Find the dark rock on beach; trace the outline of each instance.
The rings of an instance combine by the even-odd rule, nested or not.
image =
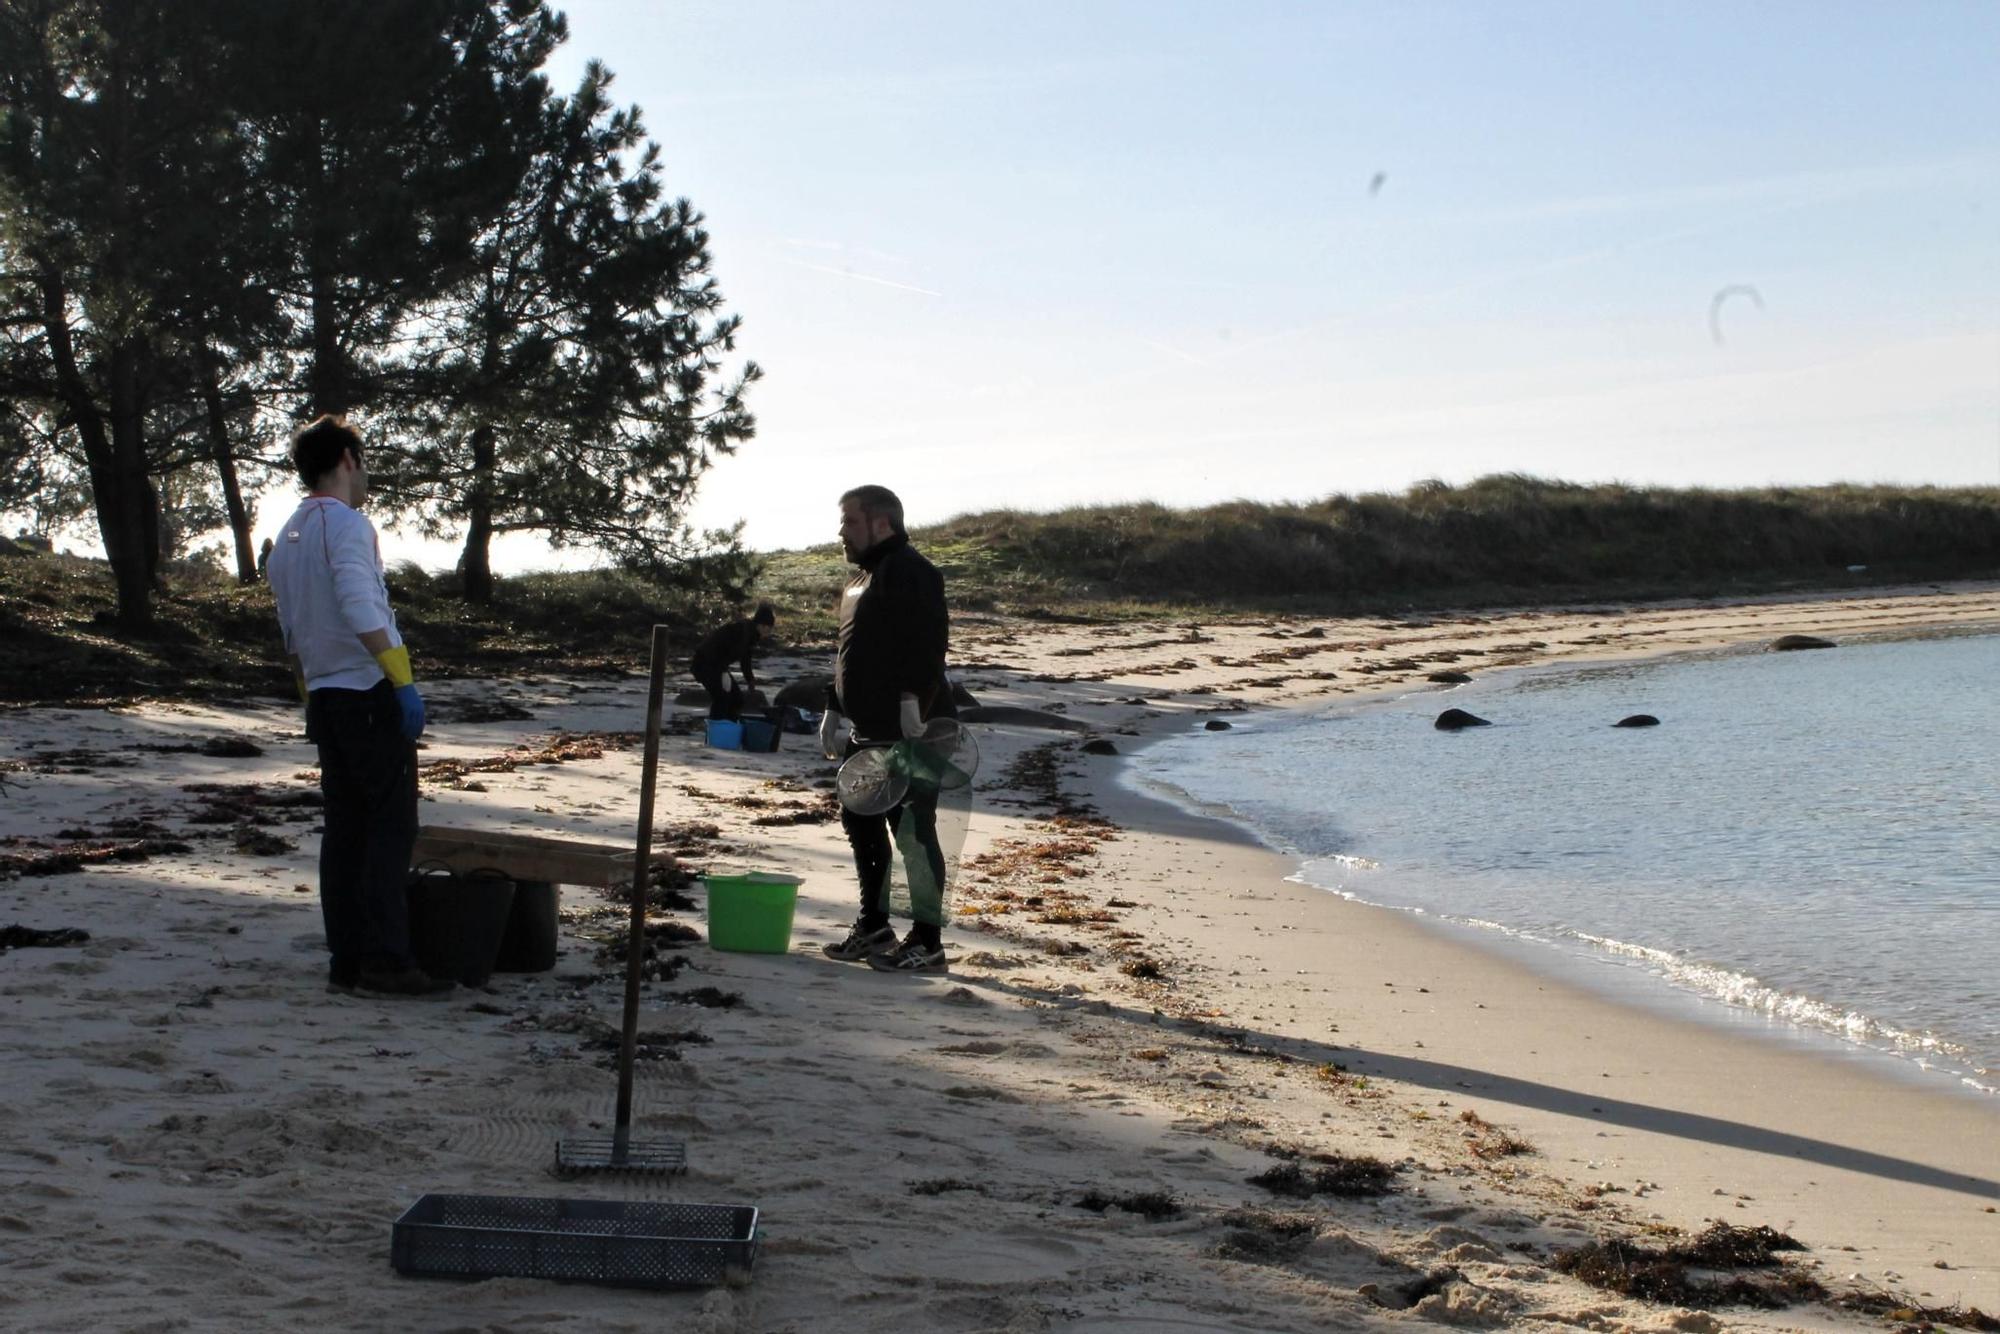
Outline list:
[[[1089,724],[1046,711],[1022,707],[1001,705],[997,706],[975,706],[960,710],[960,721],[994,724],[1009,724],[1034,728],[1077,732],[1090,731]]]
[[[1466,728],[1492,725],[1489,721],[1460,709],[1452,708],[1444,711],[1434,720],[1434,727],[1439,730],[1454,731]]]
[[[1773,641],[1768,647],[1773,651],[1791,651],[1815,649],[1828,649],[1838,647],[1835,642],[1814,636],[1799,634],[1788,634]]]
[[[1119,753],[1115,745],[1111,740],[1099,737],[1086,740],[1081,747],[1083,753],[1095,755],[1115,755]]]
[[[774,704],[781,707],[787,706],[815,712],[820,711],[824,706],[826,689],[831,683],[831,677],[822,675],[804,678],[788,684],[778,691],[774,698]]]
[[[1657,726],[1660,720],[1655,716],[1647,714],[1636,714],[1625,717],[1612,725],[1616,728],[1637,728]]]
[[[1232,726],[1229,722],[1218,719],[1210,719],[1204,725],[1206,731],[1220,731],[1231,730]]]
[[[203,741],[198,749],[205,756],[223,758],[248,758],[261,756],[265,753],[262,747],[251,741],[240,737],[212,737]]]
[[[1442,670],[1429,673],[1426,678],[1430,682],[1442,684],[1461,684],[1468,683],[1472,680],[1471,676],[1463,672],[1448,670]]]
[[[13,948],[36,947],[58,947],[82,944],[90,939],[88,931],[77,928],[34,928],[16,924],[0,928],[0,953]]]

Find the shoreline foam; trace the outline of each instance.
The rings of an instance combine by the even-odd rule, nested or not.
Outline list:
[[[1753,1038],[1804,1043],[1835,1059],[1872,1058],[1897,1077],[1936,1081],[1944,1091],[1982,1097],[2000,1096],[2000,1072],[1982,1067],[1967,1046],[1928,1029],[1909,1029],[1850,1005],[1770,983],[1744,968],[1566,926],[1550,929],[1512,924],[1377,897],[1321,869],[1329,864],[1368,870],[1377,865],[1368,858],[1344,853],[1310,853],[1221,798],[1202,796],[1146,765],[1136,750],[1122,780],[1129,789],[1237,828],[1255,842],[1293,861],[1290,879],[1363,906],[1399,913],[1457,932],[1535,970],[1597,992],[1613,1002],[1651,1008],[1729,1029],[1745,1016],[1769,1021]],[[1338,709],[1357,712],[1415,698],[1516,689],[1533,678],[1602,668],[1603,663],[1565,662],[1524,665],[1449,689],[1386,692],[1342,702]],[[1992,628],[1944,625],[1851,636],[1849,645],[1993,635]],[[1621,659],[1649,664],[1735,657],[1759,651],[1752,641]],[[1604,969],[1624,963],[1638,965],[1658,987],[1638,986]],[[1294,715],[1278,725],[1327,716],[1327,705],[1310,709],[1280,707],[1274,712]],[[1147,737],[1146,751],[1162,740],[1197,741],[1200,734],[1178,730]]]

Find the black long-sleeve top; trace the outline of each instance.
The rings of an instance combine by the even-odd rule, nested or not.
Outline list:
[[[749,619],[740,619],[714,630],[700,642],[693,655],[691,666],[696,676],[706,675],[709,669],[720,670],[734,662],[743,677],[745,690],[755,689],[752,658],[759,639],[755,622]]]
[[[865,552],[841,597],[838,648],[829,704],[849,717],[859,738],[890,741],[900,736],[900,695],[907,693],[917,698],[923,718],[956,715],[944,673],[949,634],[943,579],[935,567],[909,544],[906,534],[894,534]]]

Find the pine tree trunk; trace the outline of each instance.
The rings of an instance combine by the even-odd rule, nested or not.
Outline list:
[[[348,406],[346,388],[340,366],[341,357],[337,329],[337,311],[332,274],[317,268],[311,279],[312,360],[309,375],[309,385],[312,417],[344,414]]]
[[[117,621],[128,628],[148,628],[152,622],[151,601],[158,564],[156,497],[146,470],[132,353],[123,347],[113,352],[111,420],[89,393],[77,364],[67,316],[67,292],[58,278],[45,275],[41,284],[42,306],[41,317],[56,375],[58,391],[73,420],[84,449],[101,539],[114,575],[118,596]]]
[[[311,348],[308,384],[312,416],[345,413],[349,405],[338,332],[336,269],[339,247],[332,234],[328,213],[331,203],[319,122],[314,121],[310,136],[313,165],[311,234],[307,254]]]
[[[100,529],[118,588],[117,622],[130,630],[152,625],[151,596],[157,589],[161,561],[159,500],[146,466],[143,401],[139,371],[141,349],[127,338],[110,345],[106,409],[112,505],[98,501]],[[132,159],[131,52],[125,42],[115,40],[109,46],[110,64],[102,103],[109,109],[105,224],[113,241],[105,251],[103,278],[112,291],[121,289],[130,281],[128,245],[136,227],[130,187]]]
[[[258,572],[252,541],[250,513],[243,499],[228,438],[226,420],[213,351],[204,346],[200,352],[203,377],[202,390],[207,413],[208,430],[212,455],[220,476],[234,542],[239,583],[247,584],[257,582]]]
[[[494,587],[489,551],[493,520],[490,482],[496,454],[491,427],[483,425],[475,429],[472,437],[473,479],[468,498],[468,528],[461,566],[464,601],[487,606],[492,602]]]

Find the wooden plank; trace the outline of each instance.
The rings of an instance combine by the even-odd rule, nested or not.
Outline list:
[[[505,831],[478,831],[426,826],[420,828],[412,859],[415,866],[438,862],[463,875],[481,869],[497,870],[517,880],[606,887],[629,883],[634,861],[634,850],[613,845],[588,843]],[[674,863],[670,853],[654,852],[649,860],[653,866],[672,867]]]

